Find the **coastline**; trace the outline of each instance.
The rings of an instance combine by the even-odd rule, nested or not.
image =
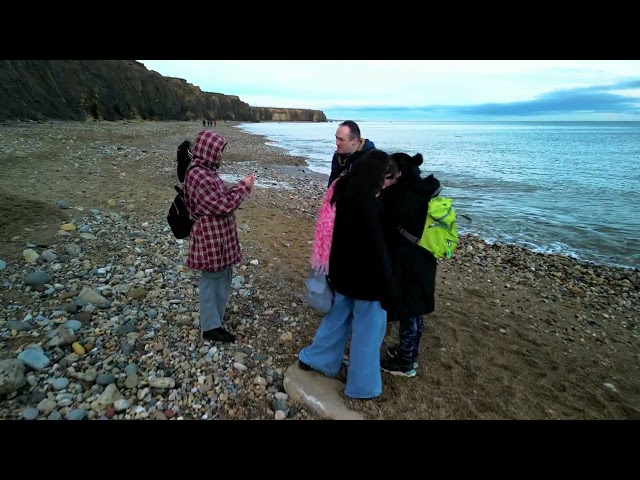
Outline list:
[[[265,145],[266,138],[234,128],[241,122],[219,123],[216,130],[229,140],[220,173],[230,179],[256,174],[256,188],[236,213],[245,259],[233,274],[245,277],[244,288],[233,291],[228,322],[241,339],[235,346],[215,348],[197,340],[197,274],[182,267],[187,242],[176,242],[166,230],[165,217],[175,182],[175,148],[185,138],[193,139],[202,128],[201,122],[36,122],[0,125],[5,144],[0,152],[4,220],[0,232],[0,258],[8,264],[1,272],[0,358],[13,358],[31,343],[38,343],[51,358],[50,366],[27,375],[29,384],[2,402],[0,418],[20,418],[24,409],[51,399],[62,418],[72,409],[86,410],[87,418],[203,418],[274,418],[279,407],[291,419],[314,419],[305,409],[283,399],[282,372],[295,360],[298,350],[311,340],[321,316],[304,307],[303,279],[307,271],[316,209],[326,186],[326,175],[310,171],[304,158],[290,156],[285,149]],[[453,260],[439,265],[435,313],[427,317],[418,377],[409,380],[383,375],[384,394],[370,402],[346,400],[351,407],[374,419],[515,418],[640,418],[639,364],[640,272],[579,261],[560,255],[536,253],[515,245],[492,245],[465,235]],[[68,303],[84,286],[103,292],[111,306],[93,311],[75,334],[79,343],[87,347],[82,355],[74,354],[70,344],[51,345],[50,332],[79,316]],[[130,404],[123,412],[100,410],[101,404],[93,405],[107,389],[91,380],[93,373],[114,375],[118,394]],[[39,292],[23,285],[26,275],[38,268],[44,269],[61,288]],[[71,405],[59,399],[47,379],[65,376],[75,396]],[[39,254],[50,249],[58,258],[49,264],[26,263],[22,254],[31,243]],[[66,222],[88,225],[94,238],[82,238],[76,230],[59,235],[58,228]],[[173,379],[174,387],[166,390],[151,386],[153,376]],[[80,247],[67,254],[70,258],[60,263],[70,243]],[[135,363],[137,383],[125,369]],[[71,208],[59,209],[55,202],[66,199]]]

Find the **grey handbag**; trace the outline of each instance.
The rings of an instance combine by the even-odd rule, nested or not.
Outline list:
[[[321,313],[326,313],[331,309],[334,297],[332,289],[328,282],[326,274],[312,268],[309,273],[309,277],[305,280],[306,290],[307,288],[306,298],[307,304],[313,309]]]

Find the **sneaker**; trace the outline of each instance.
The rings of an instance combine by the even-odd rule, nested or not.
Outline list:
[[[393,375],[409,377],[414,377],[416,374],[416,370],[410,366],[407,366],[403,364],[396,359],[390,359],[386,360],[381,360],[381,369],[384,371]]]
[[[227,343],[231,343],[235,342],[235,336],[221,327],[205,331],[202,334],[202,338],[209,341],[216,342]]]
[[[392,346],[388,346],[386,350],[388,356],[393,359],[399,356],[399,347],[396,345]],[[414,369],[417,369],[419,365],[417,361],[414,361],[413,366]]]

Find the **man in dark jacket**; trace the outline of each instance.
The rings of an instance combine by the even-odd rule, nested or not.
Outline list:
[[[394,283],[400,293],[400,298],[388,315],[388,321],[399,321],[399,331],[400,343],[387,349],[390,358],[382,361],[381,366],[384,371],[397,375],[412,377],[416,375],[417,361],[420,340],[424,327],[423,316],[433,312],[434,304],[437,261],[429,251],[413,243],[400,232],[399,226],[414,237],[420,238],[426,220],[429,200],[440,192],[440,183],[432,174],[421,179],[419,166],[423,160],[421,153],[411,156],[404,153],[397,153],[392,155],[398,166],[398,176],[394,183],[383,190],[381,199],[384,206],[386,235],[391,258]]]
[[[367,151],[375,148],[374,143],[370,140],[361,138],[361,133],[358,125],[354,121],[348,120],[341,123],[338,128],[335,135],[336,141],[336,150],[332,158],[332,163],[331,172],[328,184],[329,185],[344,172],[349,170],[354,163]]]

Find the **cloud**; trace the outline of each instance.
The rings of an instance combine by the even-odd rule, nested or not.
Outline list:
[[[615,92],[628,91],[640,88],[640,80],[631,80],[609,85],[602,85],[559,90],[542,94],[531,100],[499,103],[495,102],[472,105],[427,105],[410,107],[397,105],[382,106],[378,105],[361,106],[356,108],[350,107],[336,107],[328,109],[337,114],[342,111],[361,112],[415,113],[420,112],[433,115],[438,114],[448,116],[520,116],[570,114],[577,113],[594,113],[623,115],[627,114],[640,115],[640,97]]]

